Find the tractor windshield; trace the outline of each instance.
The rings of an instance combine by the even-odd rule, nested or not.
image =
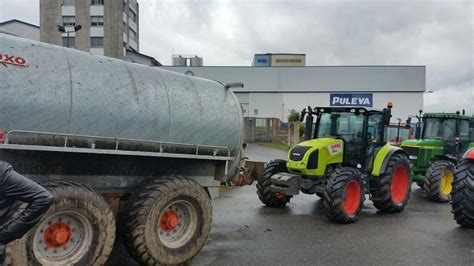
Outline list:
[[[347,112],[335,112],[333,113],[322,113],[320,118],[318,131],[316,135],[320,138],[340,138],[347,142],[361,142],[362,140],[363,129],[364,115]]]
[[[423,139],[432,139],[451,140],[455,140],[456,130],[456,120],[454,119],[427,118],[426,118],[424,122]]]

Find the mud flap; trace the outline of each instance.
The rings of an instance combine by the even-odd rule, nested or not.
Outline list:
[[[270,184],[271,182],[270,191],[277,193],[275,192],[277,192],[281,193],[285,195],[290,196],[299,194],[301,187],[301,177],[302,176],[288,173],[281,172],[283,173],[279,173],[272,176],[271,177]]]

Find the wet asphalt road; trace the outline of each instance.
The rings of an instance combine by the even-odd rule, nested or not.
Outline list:
[[[466,230],[459,227],[452,218],[450,205],[429,202],[424,196],[423,192],[414,185],[408,207],[400,214],[379,214],[368,199],[357,223],[348,225],[342,225],[331,222],[325,215],[322,201],[315,195],[301,194],[293,198],[287,207],[279,209],[266,207],[259,201],[253,185],[234,189],[223,193],[213,204],[214,217],[213,226],[207,244],[189,264],[194,265],[369,265],[474,265],[474,230]],[[284,158],[287,153],[258,146],[251,146],[247,154],[251,160],[259,160],[267,158]],[[123,264],[124,260],[117,260],[123,252],[117,251],[110,262],[119,261]]]

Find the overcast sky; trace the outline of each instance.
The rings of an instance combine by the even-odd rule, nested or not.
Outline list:
[[[425,111],[454,111],[465,107],[469,113],[474,114],[474,1],[468,0],[421,1],[417,0],[393,1],[328,0],[324,1],[282,0],[202,0],[198,1],[170,0],[140,0],[140,52],[154,57],[163,64],[170,64],[172,54],[187,54],[203,56],[205,65],[250,65],[254,53],[306,53],[308,65],[427,65],[427,91],[435,91],[424,95]],[[0,21],[15,18],[39,25],[39,0],[0,0]]]

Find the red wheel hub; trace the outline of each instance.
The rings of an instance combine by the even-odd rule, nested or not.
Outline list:
[[[44,241],[47,246],[51,248],[58,248],[66,245],[70,239],[71,237],[71,231],[70,227],[66,224],[62,222],[57,222],[50,225],[49,226],[45,231],[43,235]]]
[[[359,207],[361,199],[361,189],[359,183],[355,180],[350,180],[346,185],[344,191],[344,195],[343,206],[344,212],[348,215],[354,215]]]
[[[395,204],[399,204],[404,201],[407,195],[408,189],[408,173],[405,167],[401,166],[399,166],[393,173],[392,177],[391,190],[391,194],[392,200]]]
[[[278,200],[282,200],[285,199],[286,195],[282,193],[278,192],[277,191],[274,195],[274,198]]]
[[[173,210],[166,210],[162,215],[160,219],[160,228],[165,231],[169,231],[174,229],[178,226],[179,222],[179,218],[177,213]]]

